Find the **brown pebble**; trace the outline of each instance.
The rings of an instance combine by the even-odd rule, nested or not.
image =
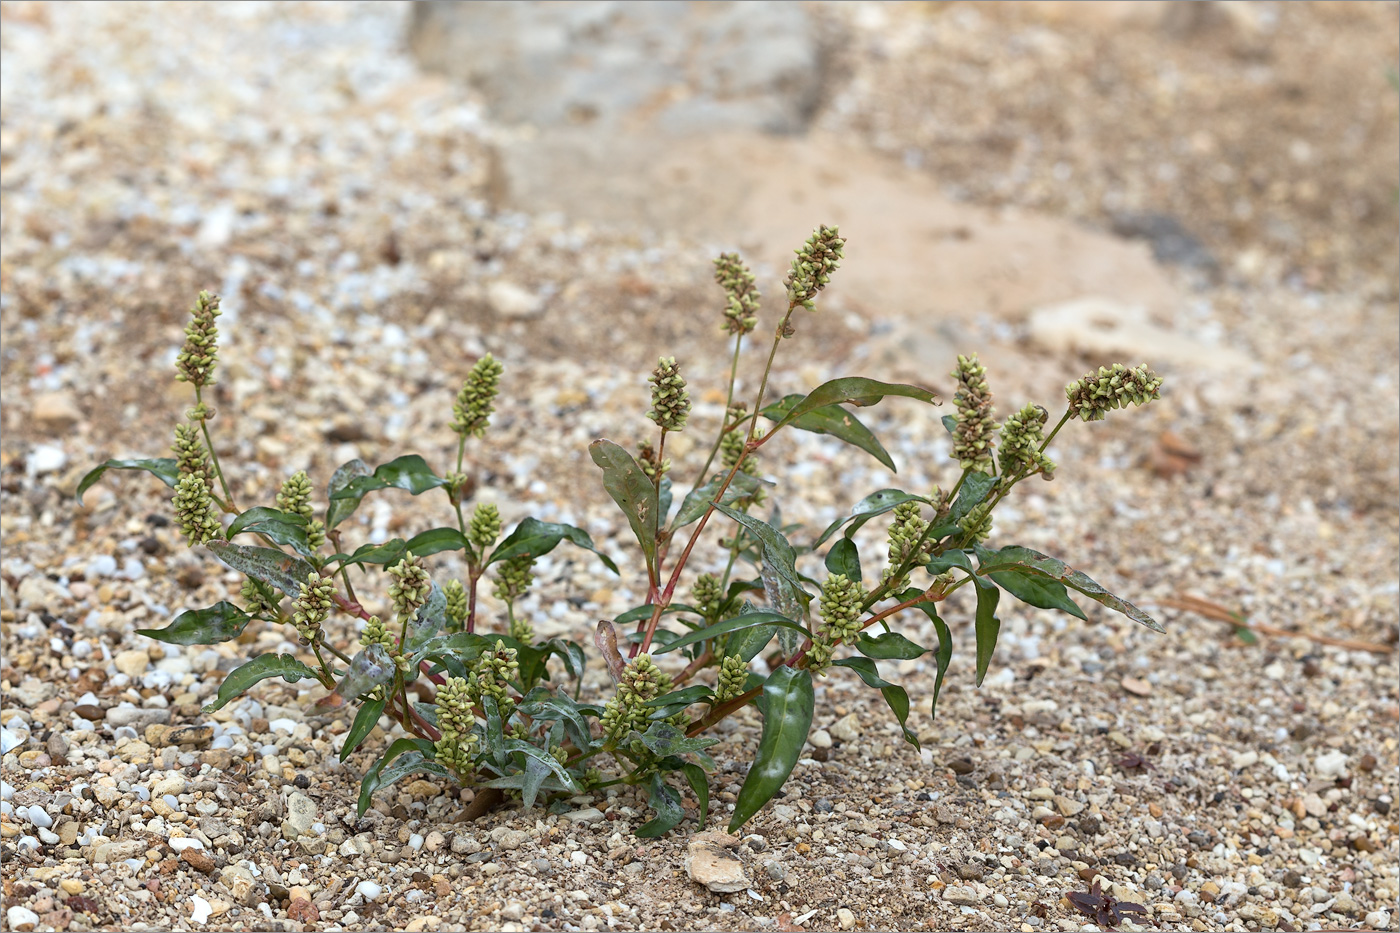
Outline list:
[[[232,766],[233,758],[232,752],[227,749],[210,749],[202,753],[201,762],[208,765],[214,770],[227,771]]]
[[[948,766],[955,774],[964,775],[972,773],[975,769],[975,765],[970,759],[964,758],[959,758],[949,762]]]
[[[201,747],[209,745],[213,738],[213,726],[206,724],[201,725],[188,725],[168,728],[163,737],[163,745],[171,745]]]
[[[1369,773],[1375,770],[1378,763],[1377,758],[1372,754],[1369,753],[1362,756],[1358,764],[1358,769],[1365,773]]]
[[[186,848],[181,853],[180,859],[196,870],[207,875],[212,873],[216,867],[212,857],[206,850],[195,848]]]
[[[90,721],[100,721],[104,719],[105,715],[105,711],[99,706],[91,704],[83,704],[75,707],[73,712],[83,719]]]
[[[319,911],[308,898],[295,898],[290,901],[287,910],[289,919],[303,923],[313,923],[318,921],[320,917]]]
[[[64,908],[45,913],[40,919],[40,926],[46,929],[51,929],[59,931],[65,931],[69,929],[73,916],[72,910]]]
[[[1359,836],[1350,841],[1352,848],[1359,852],[1368,853],[1376,852],[1377,848],[1373,842],[1367,836]]]
[[[1120,682],[1123,689],[1130,694],[1141,697],[1146,697],[1152,694],[1152,685],[1147,681],[1142,679],[1124,676]]]

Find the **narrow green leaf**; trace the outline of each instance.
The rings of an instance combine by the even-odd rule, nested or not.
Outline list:
[[[583,647],[575,642],[555,637],[544,644],[547,651],[561,659],[569,676],[576,679],[582,676],[586,666],[586,656]]]
[[[301,554],[309,557],[312,553],[306,533],[307,520],[301,515],[266,507],[254,507],[240,514],[231,524],[225,536],[229,539],[244,532],[260,534],[280,545],[291,546]]]
[[[858,582],[862,581],[862,570],[858,550],[855,544],[851,539],[843,537],[838,540],[827,553],[824,561],[827,571],[833,574],[843,574],[849,579]]]
[[[799,624],[777,613],[766,611],[754,611],[722,621],[711,626],[695,630],[652,652],[654,654],[663,654],[694,643],[755,626],[768,625],[795,630],[810,638],[812,634]]]
[[[907,693],[901,686],[890,683],[881,678],[874,662],[867,658],[845,658],[833,662],[834,666],[844,667],[855,671],[867,686],[878,689],[898,720],[905,740],[917,749],[921,747],[917,737],[906,725],[910,706]]]
[[[684,816],[679,795],[665,781],[661,772],[655,772],[650,776],[649,789],[649,803],[656,812],[656,817],[644,824],[635,831],[637,838],[655,838],[665,834],[680,822]]]
[[[566,540],[578,547],[594,553],[614,574],[619,573],[617,566],[610,558],[598,551],[589,535],[583,530],[568,524],[543,522],[528,516],[495,549],[487,562],[488,566],[504,560],[525,556],[536,558],[551,551],[562,541]]]
[[[1078,605],[1069,597],[1065,586],[1057,581],[1036,577],[1016,570],[985,574],[1006,591],[1020,600],[1036,608],[1060,610],[1081,619],[1087,619]]]
[[[167,486],[172,488],[178,483],[179,477],[178,460],[171,458],[155,458],[153,459],[128,459],[124,460],[110,459],[87,473],[80,481],[76,488],[75,495],[80,505],[85,492],[98,482],[104,473],[109,469],[132,470],[142,470],[150,473],[158,478]]]
[[[717,505],[716,509],[737,522],[757,538],[760,543],[763,559],[763,569],[775,575],[778,589],[776,605],[780,606],[796,604],[799,609],[805,611],[812,598],[802,585],[802,578],[795,568],[796,552],[785,536],[776,528],[760,519],[722,505]],[[765,578],[765,590],[769,583]]]
[[[599,707],[578,704],[564,692],[556,694],[543,687],[537,687],[524,697],[518,707],[521,713],[538,721],[551,721],[563,723],[570,738],[578,749],[587,750],[593,743],[586,715],[593,715],[596,719],[602,714]]]
[[[480,704],[485,714],[486,726],[484,732],[486,752],[490,754],[499,771],[504,772],[507,766],[506,742],[503,729],[503,723],[498,704],[494,696],[481,696]]]
[[[976,589],[977,599],[975,622],[977,657],[976,683],[979,687],[984,678],[995,650],[1000,628],[1000,620],[996,615],[1000,594],[999,588],[989,580],[977,575],[966,550],[947,551],[941,558],[930,562],[930,573],[941,572],[931,569],[937,564],[944,564],[961,569],[968,573]]]
[[[526,756],[524,771],[525,780],[521,784],[522,802],[522,807],[527,810],[531,809],[540,790],[545,781],[552,773],[550,768],[537,758],[532,756]]]
[[[438,527],[421,533],[405,542],[405,550],[410,551],[417,557],[424,557],[450,550],[469,550],[470,546],[466,538],[458,529],[447,527]]]
[[[929,650],[914,643],[898,632],[887,632],[874,637],[863,632],[859,634],[856,646],[858,651],[867,657],[879,660],[910,660],[919,658]]]
[[[605,489],[622,510],[628,521],[645,557],[649,578],[655,578],[656,554],[656,536],[659,519],[659,505],[657,487],[625,449],[607,439],[599,439],[590,444],[590,457],[603,471]]]
[[[234,639],[240,635],[252,617],[231,602],[221,601],[213,606],[197,610],[188,610],[181,613],[164,629],[138,629],[137,633],[166,643],[180,645],[213,645]]]
[[[386,704],[385,698],[378,698],[362,704],[347,734],[339,754],[339,760],[344,763],[370,733],[377,724]]]
[[[898,471],[888,453],[871,431],[847,410],[836,404],[813,409],[793,419],[785,421],[790,411],[805,399],[803,395],[795,394],[787,396],[762,410],[761,414],[773,422],[784,422],[792,427],[813,433],[830,435],[869,453],[893,473]]]
[[[752,626],[734,631],[725,641],[723,655],[742,658],[747,663],[763,651],[777,631],[776,626],[766,624]]]
[[[970,512],[972,508],[983,502],[999,482],[1000,478],[979,472],[974,471],[969,473],[963,482],[957,497],[951,505],[948,517],[949,522],[957,524]]]
[[[851,404],[861,407],[874,405],[887,396],[906,397],[929,403],[938,403],[935,394],[926,389],[911,385],[885,383],[862,377],[845,377],[823,383],[799,401],[791,405],[773,430],[792,423],[807,413],[836,404]]]
[[[542,763],[548,770],[552,772],[565,787],[574,793],[582,793],[583,788],[577,782],[573,775],[546,750],[519,739],[505,739],[504,746],[508,753],[519,753]]]
[[[656,709],[679,705],[683,708],[692,704],[704,701],[713,695],[713,689],[703,684],[696,684],[653,698],[642,705],[647,708]]]
[[[1000,548],[995,558],[982,563],[980,573],[985,575],[1014,571],[1055,580],[1101,604],[1159,633],[1165,632],[1161,625],[1133,604],[1114,595],[1083,573],[1067,566],[1064,562],[1028,548],[1017,546]]]
[[[317,679],[316,672],[291,655],[270,653],[260,656],[230,672],[221,684],[214,701],[203,707],[202,712],[208,714],[216,711],[245,692],[258,682],[273,677],[280,677],[290,684],[302,679]]]
[[[325,523],[328,530],[333,529],[359,506],[362,496],[354,494],[340,496],[355,480],[372,475],[372,469],[359,458],[348,461],[335,470],[328,484],[328,502]]]
[[[691,490],[684,498],[675,519],[674,528],[678,529],[687,526],[700,518],[709,507],[719,490],[727,473],[721,472],[714,475],[706,483]],[[751,496],[759,489],[772,484],[739,471],[720,499],[720,504],[729,505],[738,500]]]
[[[696,825],[702,829],[706,826],[708,814],[709,798],[708,780],[704,770],[698,765],[686,762],[682,764],[681,769],[697,798],[699,806],[699,815]]]
[[[936,714],[936,706],[952,656],[952,647],[951,634],[947,625],[938,614],[936,602],[920,602],[913,607],[924,612],[930,619],[936,630],[938,638],[938,646],[934,653],[935,662],[937,666],[930,715]],[[899,602],[907,601],[922,591],[917,588],[909,588],[899,595]]]
[[[356,549],[354,553],[349,555],[341,554],[334,555],[331,560],[339,560],[346,566],[361,564],[390,565],[401,561],[408,550],[407,543],[404,539],[396,537],[380,544],[366,544]]]
[[[814,691],[810,671],[792,669],[784,665],[772,672],[763,685],[763,728],[758,752],[737,797],[735,811],[729,825],[729,831],[734,832],[743,825],[769,801],[784,784],[794,768],[810,730],[814,709]]]
[[[866,496],[853,506],[849,515],[837,519],[828,526],[812,545],[812,549],[816,549],[829,539],[843,526],[850,522],[856,522],[846,535],[848,538],[861,526],[875,516],[891,511],[897,506],[905,502],[914,501],[931,504],[929,499],[908,493],[898,489],[887,488]]]
[[[635,607],[616,617],[614,621],[617,626],[623,626],[644,619],[650,619],[655,607],[652,603],[641,606]],[[698,615],[702,614],[697,608],[681,603],[673,603],[663,609],[662,616],[679,612],[689,612]]]
[[[300,589],[315,568],[306,561],[275,549],[245,546],[221,541],[213,541],[206,545],[216,558],[229,567],[277,588],[287,595],[294,597],[300,595]]]
[[[366,773],[362,779],[356,814],[362,816],[372,803],[372,796],[379,790],[389,786],[406,776],[420,771],[444,777],[450,776],[446,768],[427,757],[432,751],[432,743],[416,738],[400,738],[389,747],[384,754]]]

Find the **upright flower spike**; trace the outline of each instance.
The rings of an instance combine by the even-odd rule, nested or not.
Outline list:
[[[535,580],[531,570],[536,559],[526,553],[518,557],[503,560],[497,565],[498,580],[494,591],[497,598],[507,602],[513,601],[526,593]]]
[[[474,768],[473,757],[478,738],[474,731],[476,720],[472,708],[469,684],[466,679],[450,676],[436,692],[437,721],[441,736],[434,744],[434,760],[460,774],[469,774]]]
[[[652,398],[652,407],[646,415],[665,431],[680,431],[685,427],[691,406],[685,380],[680,375],[678,366],[674,357],[661,357],[649,381],[653,383]]]
[[[844,238],[840,237],[838,227],[821,225],[807,240],[801,248],[795,250],[796,258],[792,261],[789,274],[785,282],[789,302],[793,306],[801,306],[815,311],[814,300],[818,293],[829,283],[831,274],[838,266],[843,254]]]
[[[993,417],[992,395],[985,379],[985,369],[974,354],[969,357],[959,355],[957,367],[952,374],[959,386],[954,399],[957,425],[954,435],[953,455],[963,470],[973,470],[987,474],[993,473],[993,457],[997,425]]]
[[[176,361],[177,380],[190,383],[197,388],[213,384],[218,352],[218,330],[214,322],[220,313],[220,298],[205,291],[201,291],[191,312],[192,319],[185,329],[186,340]]]
[[[725,656],[722,660],[718,677],[713,705],[718,706],[741,695],[744,691],[748,673],[746,663],[739,656]]]
[[[744,335],[752,332],[756,327],[760,296],[753,274],[743,262],[737,253],[725,253],[714,260],[715,272],[714,279],[726,293],[725,322],[722,329],[733,335]]]
[[[963,533],[971,540],[979,542],[986,540],[990,533],[993,524],[992,503],[988,502],[982,502],[970,509],[960,523]]]
[[[240,589],[240,595],[247,604],[246,611],[250,614],[266,613],[275,615],[280,599],[274,590],[270,587],[248,576],[242,583]]]
[[[919,503],[911,501],[897,505],[894,510],[894,520],[890,528],[888,538],[888,553],[889,565],[884,575],[887,581],[895,570],[909,559],[928,526],[927,522],[921,516]],[[919,547],[922,559],[926,559],[933,547],[933,542],[925,540]],[[908,585],[907,575],[889,585],[896,592]]]
[[[458,394],[454,408],[453,429],[464,439],[469,436],[483,437],[494,409],[491,404],[499,391],[499,379],[504,367],[488,353],[480,358],[474,366]]]
[[[1004,423],[1001,430],[1001,450],[999,456],[999,463],[1002,474],[1007,477],[1038,472],[1046,479],[1052,478],[1056,465],[1043,453],[1044,437],[1043,431],[1049,415],[1040,405],[1028,404]]]
[[[614,697],[608,701],[600,721],[605,735],[610,741],[621,741],[633,730],[646,731],[651,710],[644,705],[649,701],[670,691],[672,681],[670,676],[656,667],[648,654],[640,654],[624,669]]]
[[[1140,406],[1159,397],[1163,380],[1144,364],[1130,370],[1120,363],[1115,363],[1111,368],[1100,367],[1097,373],[1089,373],[1066,387],[1066,394],[1072,414],[1085,422],[1103,420],[1107,411],[1126,407],[1130,403]]]
[[[175,488],[173,502],[179,528],[186,535],[191,548],[221,538],[222,529],[207,479],[203,474],[187,473],[182,475]]]
[[[452,579],[443,588],[446,603],[447,627],[449,631],[461,631],[469,612],[469,600],[464,587],[460,580]]]
[[[431,582],[421,558],[416,557],[410,552],[406,552],[405,557],[394,566],[386,568],[387,572],[396,578],[389,588],[388,593],[396,615],[396,619],[401,623],[416,616],[417,612],[426,602],[431,590]]]
[[[861,605],[867,593],[859,581],[850,579],[843,574],[830,574],[824,582],[820,604],[823,623],[815,634],[812,648],[809,652],[809,668],[819,676],[830,665],[836,643],[852,639],[860,630]]]
[[[360,643],[365,649],[377,644],[391,650],[394,646],[394,640],[379,617],[375,615],[370,617],[360,635]]]
[[[324,579],[314,571],[308,575],[306,582],[301,585],[292,619],[292,623],[302,638],[309,643],[314,641],[333,606],[334,585],[332,579]]]
[[[195,425],[181,422],[175,426],[175,441],[171,448],[176,454],[177,465],[181,475],[192,474],[208,477],[211,473],[210,466],[199,430]]]
[[[503,642],[498,639],[494,649],[483,652],[471,666],[467,692],[473,703],[478,703],[484,695],[493,697],[497,702],[503,722],[508,720],[514,709],[511,681],[518,676],[519,665],[516,649],[505,647]]]
[[[671,470],[671,458],[658,458],[656,446],[649,440],[641,440],[638,447],[637,463],[644,473],[655,482]]]
[[[493,545],[499,536],[501,529],[501,521],[497,505],[490,503],[478,503],[474,510],[467,536],[470,542],[480,554]]]
[[[747,431],[741,422],[747,414],[747,405],[739,404],[726,409],[725,425],[738,425],[725,433],[720,442],[721,463],[725,469],[732,469],[743,458],[747,439]],[[749,454],[746,471],[752,476],[757,470],[754,461],[755,454]]]
[[[312,489],[309,479],[305,471],[297,471],[284,482],[276,497],[277,505],[282,511],[300,515],[310,521],[314,510],[311,503]]]
[[[714,620],[722,606],[724,598],[724,592],[720,584],[720,579],[713,574],[705,573],[698,576],[691,589],[691,603],[705,618]]]

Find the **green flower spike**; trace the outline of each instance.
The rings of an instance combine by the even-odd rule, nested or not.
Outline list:
[[[206,477],[211,475],[210,466],[198,427],[192,424],[177,423],[175,430],[175,443],[171,446],[175,453],[180,474],[195,474]]]
[[[605,735],[610,741],[621,741],[633,730],[646,731],[651,710],[644,705],[649,701],[670,691],[672,681],[670,676],[656,667],[648,654],[640,654],[623,671],[614,697],[608,701],[600,721]]]
[[[821,675],[829,665],[837,643],[853,638],[860,630],[861,605],[867,593],[859,581],[849,579],[844,574],[832,574],[824,581],[820,604],[823,623],[816,633],[812,648],[809,652],[809,668],[816,674]]]
[[[531,643],[534,639],[534,630],[532,625],[528,620],[517,618],[512,615],[509,620],[508,633],[513,639],[523,643]]]
[[[909,559],[928,526],[926,521],[921,517],[919,504],[915,502],[904,502],[894,508],[894,520],[889,531],[888,551],[889,565],[884,574],[884,579],[888,580],[895,570]],[[925,541],[918,547],[922,553],[918,562],[922,563],[932,551],[933,541]],[[891,583],[890,589],[897,592],[909,584],[907,575]]]
[[[473,703],[479,703],[482,697],[491,696],[496,699],[503,723],[508,720],[515,707],[510,681],[517,676],[519,667],[516,649],[505,647],[503,642],[498,639],[494,649],[483,652],[471,666],[468,682],[467,692]]]
[[[368,620],[360,636],[360,642],[363,648],[368,648],[374,645],[380,645],[392,652],[395,646],[393,637],[387,631],[383,623],[376,614]]]
[[[726,292],[725,322],[723,328],[728,334],[741,335],[751,333],[756,327],[760,296],[754,276],[736,253],[722,254],[714,260],[715,271],[714,279]]]
[[[665,431],[680,431],[685,427],[691,406],[685,380],[680,376],[678,366],[674,357],[661,357],[649,381],[653,383],[652,398],[652,407],[646,415]]]
[[[737,656],[725,656],[722,660],[717,682],[714,701],[712,705],[718,706],[741,695],[744,691],[744,686],[747,680],[747,666],[743,659]]]
[[[203,474],[187,473],[182,476],[175,488],[174,507],[181,532],[186,535],[191,548],[222,538],[222,530],[207,478]]]
[[[985,380],[985,368],[980,365],[975,354],[969,357],[959,355],[957,368],[952,374],[960,383],[954,399],[957,410],[956,416],[957,426],[954,435],[953,455],[963,470],[972,470],[988,474],[993,473],[994,434],[998,428],[993,416],[992,396]]]
[[[817,295],[830,281],[830,274],[837,268],[842,257],[845,239],[839,236],[838,227],[821,225],[797,252],[796,258],[792,261],[789,274],[785,282],[789,302],[794,307],[799,305],[815,311],[814,300]]]
[[[469,774],[474,768],[473,755],[478,738],[474,731],[476,720],[472,709],[473,701],[468,680],[450,675],[436,693],[437,721],[441,736],[434,744],[434,759],[459,774]]]
[[[535,562],[535,558],[527,554],[501,561],[498,565],[498,578],[495,590],[495,596],[503,601],[513,601],[526,593],[535,580],[531,570]]]
[[[1044,437],[1043,430],[1048,417],[1046,409],[1030,403],[1004,423],[1001,432],[1001,450],[999,456],[999,463],[1002,474],[1007,477],[1039,472],[1047,480],[1052,478],[1056,465],[1043,453]]]
[[[983,541],[989,536],[993,522],[990,502],[983,502],[972,508],[962,520],[960,524],[962,530],[967,539],[979,542]]]
[[[497,505],[490,503],[478,503],[474,510],[467,536],[471,544],[481,553],[492,546],[499,536],[502,527]]]
[[[176,362],[177,380],[190,383],[198,388],[214,383],[213,374],[217,364],[218,346],[218,330],[214,321],[220,313],[220,297],[201,290],[195,305],[191,310],[192,319],[185,329],[186,340]]]
[[[250,614],[262,613],[276,615],[278,598],[270,587],[252,578],[246,578],[243,582],[240,589],[240,595],[247,605],[246,611]]]
[[[721,461],[724,468],[731,469],[740,461],[744,454],[747,438],[747,429],[742,424],[723,434],[720,444]],[[726,424],[736,424],[747,416],[747,407],[741,404],[730,407],[725,414]],[[750,454],[746,461],[746,472],[752,475],[757,471],[754,454]]]
[[[469,603],[467,594],[463,585],[460,580],[452,579],[442,588],[446,599],[446,614],[449,622],[448,627],[449,631],[461,631],[469,612]]]
[[[712,574],[706,573],[700,575],[696,580],[691,589],[691,601],[695,608],[707,619],[715,621],[724,601],[724,594],[719,578]]]
[[[1130,370],[1120,363],[1116,363],[1110,368],[1100,367],[1097,373],[1090,373],[1065,387],[1071,413],[1085,422],[1103,420],[1107,411],[1126,407],[1130,403],[1140,406],[1159,397],[1163,380],[1144,364]]]
[[[334,583],[328,578],[323,580],[319,574],[314,571],[308,575],[307,580],[300,588],[300,593],[295,602],[296,608],[293,614],[292,622],[301,637],[308,643],[314,641],[322,625],[333,607]]]
[[[488,353],[480,358],[474,366],[458,394],[454,408],[453,429],[464,439],[469,436],[483,437],[494,409],[491,404],[499,390],[499,379],[504,367]]]
[[[305,471],[297,471],[284,482],[276,498],[278,508],[285,512],[300,515],[310,521],[314,511],[311,502],[312,488]]]
[[[396,618],[401,623],[416,616],[417,612],[425,603],[431,591],[431,583],[421,558],[415,557],[411,551],[406,553],[404,558],[394,566],[386,568],[387,572],[396,578],[389,588],[388,593],[395,612]]]

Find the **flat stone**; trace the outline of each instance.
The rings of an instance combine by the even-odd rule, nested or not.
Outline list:
[[[117,653],[112,661],[119,672],[133,678],[141,676],[146,670],[149,665],[149,656],[144,649],[133,649]]]
[[[575,823],[584,823],[586,824],[600,822],[606,820],[606,815],[601,811],[593,807],[589,807],[567,812],[563,814],[563,818]]]
[[[102,863],[113,864],[141,856],[147,847],[144,841],[132,839],[109,842],[97,846],[93,849],[92,858],[93,863]]]
[[[290,841],[310,833],[318,815],[316,804],[306,795],[299,793],[292,793],[287,801],[286,814],[281,826],[282,837]]]
[[[853,742],[860,736],[859,721],[855,713],[851,713],[834,722],[827,730],[832,738],[844,742]]]
[[[1068,817],[1076,815],[1086,809],[1084,804],[1062,795],[1055,795],[1053,801],[1058,811],[1064,816]]]
[[[39,393],[34,397],[30,423],[42,432],[52,435],[60,434],[69,430],[83,420],[83,415],[72,395],[66,391]]]
[[[684,865],[688,875],[692,880],[716,893],[732,893],[745,890],[750,887],[750,882],[746,875],[741,860],[730,849],[737,847],[739,840],[723,832],[708,832],[698,834],[690,840]]]
[[[168,723],[171,717],[171,711],[167,709],[145,709],[128,706],[109,707],[104,718],[108,724],[116,728],[128,725],[141,730],[154,723]]]
[[[1120,682],[1123,689],[1130,694],[1141,697],[1146,697],[1151,695],[1152,691],[1152,686],[1150,682],[1142,679],[1125,676]]]
[[[943,890],[942,899],[952,904],[967,906],[979,903],[980,899],[975,889],[970,886],[949,886]]]
[[[824,749],[832,748],[833,740],[831,735],[826,729],[818,729],[809,734],[807,741],[815,748]]]

